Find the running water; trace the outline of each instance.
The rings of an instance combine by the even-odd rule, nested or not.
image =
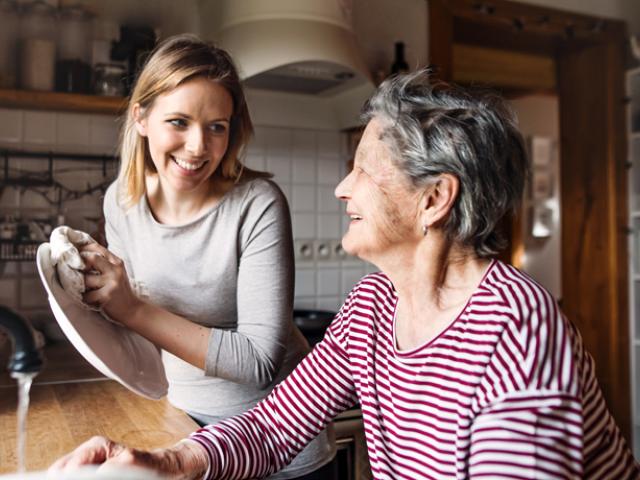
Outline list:
[[[14,372],[10,375],[18,381],[18,397],[17,420],[17,473],[25,472],[26,462],[25,452],[26,442],[26,436],[27,432],[26,427],[27,414],[29,405],[29,394],[33,379],[37,374],[37,372],[21,373]]]

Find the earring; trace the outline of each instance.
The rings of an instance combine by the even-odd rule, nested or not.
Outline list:
[[[423,225],[422,229],[423,235],[424,236],[426,236],[428,231],[428,227],[427,225]]]

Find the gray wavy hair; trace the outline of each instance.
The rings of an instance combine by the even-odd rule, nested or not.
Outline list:
[[[473,248],[479,257],[488,257],[496,254],[504,247],[505,241],[495,227],[507,213],[515,212],[521,201],[525,182],[529,174],[529,165],[523,138],[517,127],[514,113],[502,98],[495,94],[477,93],[442,83],[431,84],[429,69],[424,69],[413,73],[391,77],[383,82],[364,107],[362,117],[367,122],[375,117],[383,124],[382,138],[391,148],[396,166],[407,175],[415,187],[422,188],[434,183],[439,175],[446,173],[457,176],[460,184],[459,195],[444,225],[445,232],[452,240]]]

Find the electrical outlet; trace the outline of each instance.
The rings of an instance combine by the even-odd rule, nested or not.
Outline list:
[[[314,248],[315,256],[316,260],[320,261],[324,261],[332,259],[331,240],[316,240],[314,243]]]
[[[331,248],[331,255],[334,260],[345,260],[348,256],[347,252],[343,249],[342,245],[341,240],[334,240],[330,242]]]
[[[295,260],[303,262],[306,261],[312,261],[314,258],[314,241],[310,239],[297,239],[294,243]]]

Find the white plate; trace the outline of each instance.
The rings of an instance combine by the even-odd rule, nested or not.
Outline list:
[[[161,480],[167,477],[161,477],[152,471],[136,467],[112,467],[100,469],[95,466],[84,466],[73,470],[65,472],[48,473],[47,471],[43,471],[23,473],[17,473],[5,475],[0,475],[0,480]]]
[[[159,399],[167,394],[168,385],[159,350],[148,340],[127,328],[105,319],[100,313],[84,308],[73,300],[64,290],[59,282],[55,267],[52,263],[49,243],[43,243],[38,248],[36,261],[41,280],[47,290],[49,302],[56,320],[67,337],[83,357],[104,375],[117,381],[134,392],[150,399]]]

